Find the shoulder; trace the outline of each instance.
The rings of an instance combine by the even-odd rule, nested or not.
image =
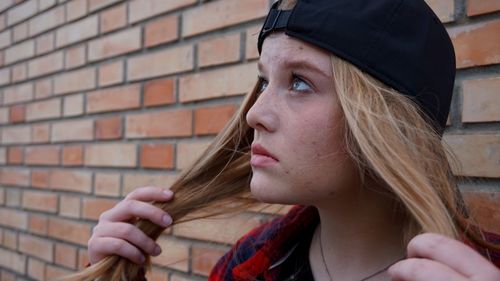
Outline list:
[[[277,247],[281,241],[287,238],[284,234],[285,229],[296,222],[297,218],[303,218],[308,207],[297,205],[292,208],[286,215],[276,218],[253,229],[239,239],[233,247],[221,258],[213,269],[208,280],[211,281],[226,281],[235,280],[233,275],[242,275],[237,273],[239,269],[245,268],[245,274],[247,273],[254,277],[261,273],[268,268],[273,259],[273,257],[281,247]]]

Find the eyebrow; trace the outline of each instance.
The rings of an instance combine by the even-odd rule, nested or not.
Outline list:
[[[303,60],[290,60],[284,62],[284,67],[288,67],[297,69],[310,70],[325,77],[325,78],[330,79],[331,77],[321,70],[312,64],[307,61]],[[258,69],[261,73],[264,69],[264,65],[259,61],[258,62]]]

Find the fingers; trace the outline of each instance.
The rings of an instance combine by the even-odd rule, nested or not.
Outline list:
[[[496,271],[494,265],[484,258],[472,248],[456,240],[440,235],[432,233],[425,233],[415,237],[408,243],[408,257],[424,258],[436,261],[444,264],[461,274],[470,277],[478,276],[485,273],[490,273]]]
[[[399,262],[390,267],[388,270],[389,275],[391,275],[391,280],[406,281],[426,281],[430,280],[435,281],[447,281],[451,280],[458,281],[464,281],[469,279],[443,264],[429,259],[410,258]]]
[[[149,220],[154,223],[165,228],[169,226],[172,222],[172,218],[163,210],[148,203],[138,201],[134,200],[124,200],[119,202],[115,207],[101,214],[99,221],[112,221],[110,222],[126,221],[132,218],[137,217]]]
[[[137,264],[142,265],[145,261],[145,257],[138,249],[128,242],[124,240],[111,237],[101,237],[97,239],[92,238],[89,242],[89,251],[95,248],[95,252],[99,251],[99,256],[94,257],[95,261],[89,260],[92,264],[98,261],[107,256],[114,255],[118,255],[124,257]]]
[[[100,239],[102,237],[110,237],[125,240],[130,243],[137,247],[146,253],[153,256],[157,256],[161,253],[161,249],[159,245],[152,239],[146,235],[141,230],[134,226],[130,224],[121,222],[116,222],[114,223],[109,223],[101,225],[97,225],[94,229],[93,234],[96,240]]]
[[[125,199],[126,200],[150,201],[166,201],[170,200],[173,196],[173,192],[171,190],[165,189],[158,187],[147,186],[145,187],[137,188],[126,196]]]

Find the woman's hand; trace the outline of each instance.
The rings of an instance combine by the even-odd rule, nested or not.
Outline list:
[[[500,281],[500,270],[473,249],[465,244],[458,241],[441,235],[431,233],[427,233],[416,236],[408,243],[407,252],[408,258],[397,263],[390,267],[388,271],[394,281],[447,281],[451,280],[456,281],[474,280],[479,281]]]
[[[167,201],[172,199],[173,193],[169,190],[156,187],[142,187],[136,189],[128,195],[114,207],[101,214],[98,223],[93,229],[93,233],[88,242],[88,254],[91,265],[110,255],[118,255],[126,258],[135,263],[140,264],[144,263],[145,258],[141,251],[153,256],[158,256],[161,252],[160,246],[137,227],[127,222],[131,219],[139,217],[150,221],[164,228],[168,227],[171,224],[172,220],[168,213],[146,202],[153,201]]]

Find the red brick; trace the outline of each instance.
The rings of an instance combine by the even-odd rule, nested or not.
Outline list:
[[[47,123],[45,124],[39,124],[33,125],[32,130],[32,142],[35,143],[48,143],[50,139],[50,134],[49,129],[50,131],[49,124]]]
[[[10,68],[4,68],[0,70],[0,86],[2,86],[10,83],[11,79],[10,80],[11,72]]]
[[[87,0],[70,0],[66,5],[67,21],[71,21],[80,18],[85,15],[86,15],[87,11]]]
[[[62,160],[64,166],[79,166],[83,165],[83,146],[81,145],[74,145],[70,146],[65,146],[63,149],[63,156]]]
[[[88,39],[97,35],[98,31],[98,15],[94,15],[82,19],[76,22],[69,24],[57,29],[56,34],[56,46],[61,47]]]
[[[12,82],[16,82],[21,81],[26,79],[28,74],[27,65],[26,63],[21,63],[12,67]]]
[[[200,219],[173,226],[173,231],[174,235],[182,237],[204,240],[222,243],[234,243],[243,235],[252,229],[261,224],[258,218],[253,215],[245,214],[241,214],[236,216],[227,217],[223,219],[219,218],[204,219]]]
[[[86,267],[89,262],[88,255],[87,251],[85,249],[81,249],[81,247],[78,252],[78,269],[81,270]]]
[[[500,57],[497,52],[500,48],[500,37],[496,36],[500,27],[500,20],[494,20],[492,21],[484,22],[468,25],[451,28],[448,31],[452,39],[457,59],[457,68],[463,68],[482,65],[486,65],[498,63],[500,62]]]
[[[147,24],[145,28],[144,46],[149,47],[173,41],[178,39],[178,16],[169,16],[154,21],[154,22]]]
[[[13,29],[13,41],[16,42],[26,39],[28,35],[28,24],[26,23],[27,22],[16,25]]]
[[[218,37],[214,39],[203,41],[198,45],[198,54],[199,64],[201,67],[206,66],[210,66],[234,62],[237,62],[240,58],[240,35],[239,33],[233,34],[222,37]]]
[[[128,115],[126,118],[126,132],[125,134],[127,138],[167,137],[171,137],[192,136],[192,110],[174,110],[176,111],[157,112],[132,115]]]
[[[111,31],[124,27],[126,24],[126,4],[121,5],[117,6],[102,12],[100,15],[100,27],[101,33],[105,33]]]
[[[79,171],[52,170],[49,175],[50,179],[49,180],[51,188],[59,190],[64,190],[85,193],[91,193],[92,182],[91,173],[87,172]]]
[[[91,12],[96,10],[101,9],[105,7],[118,2],[122,1],[124,0],[89,0],[89,11]]]
[[[53,251],[54,247],[53,243],[49,240],[35,237],[29,235],[19,234],[19,250],[24,253],[28,254],[32,256],[37,257],[46,261],[51,262],[53,261]]]
[[[31,103],[27,105],[27,109],[26,120],[29,121],[49,119],[57,118],[61,116],[62,109],[61,104],[61,98],[55,98],[53,99],[47,100]]]
[[[20,84],[6,88],[3,89],[3,104],[6,105],[17,103],[21,102],[30,101],[33,99],[33,83],[31,82],[25,82],[27,83]]]
[[[145,168],[149,168],[166,169],[173,168],[173,145],[169,144],[142,144],[141,147],[141,167]]]
[[[38,55],[46,53],[51,51],[54,50],[55,44],[55,36],[54,32],[50,32],[45,34],[44,34],[36,38],[36,54]]]
[[[36,35],[61,25],[64,23],[65,13],[63,5],[49,10],[48,11],[33,18],[29,20],[29,32],[30,36]]]
[[[455,1],[453,0],[425,0],[436,14],[442,22],[449,22],[454,20],[455,18]]]
[[[461,171],[453,170],[455,175],[465,176],[486,177],[495,178],[500,175],[500,165],[496,164],[498,163],[500,148],[500,135],[488,135],[484,134],[466,135],[447,135],[445,134],[443,138],[444,142],[448,144],[457,157],[462,169]]]
[[[49,236],[60,239],[64,241],[72,242],[84,246],[86,246],[91,233],[91,226],[85,223],[76,222],[64,219],[53,218],[49,218]]]
[[[18,210],[14,210],[6,208],[0,208],[0,224],[3,225],[18,229],[26,230],[28,225],[28,216],[26,212]],[[6,234],[5,232],[4,235]]]
[[[9,29],[2,32],[0,32],[0,48],[4,48],[10,46],[12,43],[11,39],[12,35],[12,33],[11,29]]]
[[[45,171],[32,171],[31,176],[31,186],[38,188],[48,188],[49,186],[49,173]]]
[[[237,107],[233,105],[225,105],[221,106],[197,109],[195,112],[195,134],[201,135],[208,134],[215,134],[219,132],[228,122],[235,112]]]
[[[47,234],[48,228],[48,220],[47,216],[36,214],[30,214],[29,219],[29,224],[28,229],[29,227],[30,232],[45,236]]]
[[[2,143],[5,144],[25,144],[30,143],[31,139],[31,127],[29,126],[18,126],[14,127],[5,127],[2,132]]]
[[[10,122],[14,124],[17,123],[21,123],[25,122],[26,118],[26,106],[24,105],[14,105],[10,107],[9,108],[9,118]]]
[[[37,10],[37,2],[39,1],[27,1],[22,4],[18,5],[13,8],[9,9],[7,12],[7,25],[10,26],[22,21],[36,14]]]
[[[53,142],[69,141],[73,141],[92,140],[94,128],[93,127],[93,120],[86,119],[84,120],[75,120],[77,121],[69,120],[57,122],[52,124],[52,132],[51,138]]]
[[[75,218],[80,218],[81,204],[81,200],[80,196],[62,195],[60,197],[60,204],[59,215],[61,216]]]
[[[65,69],[69,69],[84,65],[86,62],[86,45],[80,45],[75,47],[67,49],[65,53]]]
[[[33,258],[29,258],[28,261],[28,267],[27,272],[28,270],[28,276],[35,279],[36,280],[45,280],[45,263],[39,260]]]
[[[27,209],[32,210],[47,212],[55,213],[57,210],[58,202],[57,194],[37,191],[24,191],[23,196],[22,202],[22,206]]]
[[[17,250],[18,240],[17,232],[9,230],[5,230],[4,235],[3,245],[10,249],[15,250]]]
[[[119,201],[115,199],[110,199],[90,198],[84,198],[83,203],[83,218],[85,219],[98,220],[100,215],[105,211],[106,211],[114,207]]]
[[[169,1],[159,0],[137,0],[131,2],[129,8],[129,22],[134,23],[141,20],[149,18],[156,15],[177,9],[190,5],[196,4],[198,2],[195,0],[173,0]]]
[[[162,174],[140,173],[124,173],[123,186],[123,196],[125,196],[135,189],[139,187],[146,186],[154,186],[166,188],[169,188],[178,177],[175,175],[160,173]]]
[[[3,249],[0,249],[0,267],[4,268],[8,268],[10,270],[25,275],[25,267],[27,256],[11,251]],[[16,279],[14,275],[2,269],[2,281],[15,281]]]
[[[171,281],[173,279],[169,278],[171,279],[168,278],[169,275],[167,271],[165,270],[161,270],[157,268],[153,267],[151,271],[147,271],[146,274],[146,279],[150,281],[162,281],[167,280]]]
[[[500,112],[498,109],[499,102],[498,91],[500,88],[500,77],[493,77],[493,78],[466,80],[463,83],[463,101],[462,122],[485,122],[500,121]]]
[[[63,51],[52,53],[35,59],[30,61],[28,66],[29,68],[29,78],[31,78],[52,73],[59,71],[63,69]]]
[[[84,157],[86,166],[97,166],[102,167],[106,166],[113,167],[134,167],[137,165],[136,152],[136,145],[132,143],[115,143],[111,144],[107,143],[108,144],[93,144],[85,146],[85,153]]]
[[[73,95],[65,97],[64,100],[63,113],[64,117],[76,116],[81,115],[84,113],[84,94],[75,94],[77,95]]]
[[[136,28],[124,30],[89,42],[88,44],[89,48],[88,55],[89,61],[94,61],[119,55],[121,55],[135,51],[141,48],[141,27],[136,27]]]
[[[144,106],[157,106],[162,105],[171,104],[175,102],[175,81],[170,79],[166,79],[162,80],[158,80],[147,82],[144,87]]]
[[[229,96],[242,95],[248,93],[255,85],[257,74],[257,68],[256,63],[249,63],[241,65],[233,66],[215,70],[202,72],[180,78],[179,85],[179,90],[180,102],[186,102]]]
[[[171,74],[184,71],[191,70],[194,68],[194,60],[193,47],[188,45],[188,46],[177,47],[157,52],[145,54],[128,59],[127,65],[128,63],[127,80],[135,80]]]
[[[94,190],[96,195],[107,196],[114,196],[116,197],[120,195],[120,173],[96,173],[95,176]]]
[[[500,233],[500,216],[498,212],[498,207],[500,203],[500,194],[497,192],[486,192],[472,191],[464,192],[464,199],[467,205],[468,209],[472,216],[475,220],[480,225],[483,230],[488,231],[494,233]]]
[[[59,265],[62,265],[69,268],[76,269],[77,261],[77,256],[78,248],[76,247],[60,243],[55,244],[55,263]]]
[[[123,60],[119,60],[114,62],[105,64],[100,66],[98,76],[99,74],[99,86],[107,86],[117,84],[123,82],[124,78],[124,62]]]
[[[5,205],[11,207],[21,207],[22,198],[22,194],[20,189],[10,189],[10,188],[5,190],[5,195],[4,197]]]
[[[41,11],[43,11],[57,4],[57,1],[55,0],[40,0],[38,6],[39,13]]]
[[[4,108],[0,108],[0,124],[5,124],[9,123],[9,108],[7,107],[2,107]]]
[[[25,163],[29,165],[58,165],[60,157],[60,148],[56,146],[31,146],[26,148]]]
[[[163,237],[158,238],[157,242],[163,250],[160,255],[152,259],[153,264],[164,266],[178,270],[186,272],[188,271],[189,247],[186,243],[183,243],[177,240],[170,239]]]
[[[18,44],[15,45],[5,50],[5,63],[8,64],[29,58],[33,57],[35,53],[35,43],[34,39],[30,40],[24,41],[22,43]]]
[[[29,184],[29,170],[25,169],[13,169],[15,168],[7,169],[5,168],[1,170],[1,176],[0,180],[2,184],[6,185],[21,186],[28,186]]]
[[[52,266],[54,265],[47,264],[46,267],[46,280],[58,280],[65,276],[75,272],[69,271],[71,270],[64,269],[60,267]]]
[[[192,257],[193,255],[192,263],[192,269],[194,273],[206,276],[208,276],[213,268],[219,260],[227,251],[225,250],[206,247],[200,246],[193,246],[192,251]]]
[[[208,4],[191,9],[183,14],[183,20],[182,25],[183,27],[182,36],[186,37],[221,28],[252,20],[266,16],[269,8],[269,1],[265,0],[242,0],[238,1],[230,0],[223,0],[206,3]]]
[[[54,94],[61,94],[92,89],[96,86],[96,70],[93,66],[88,68],[86,68],[64,73],[59,75],[55,77],[54,86]]]
[[[473,16],[494,12],[500,10],[500,1],[496,0],[468,0],[467,3],[467,15],[469,16]]]
[[[122,118],[120,117],[109,117],[111,118],[99,119],[101,120],[96,120],[96,139],[110,140],[111,139],[118,139],[122,137]]]
[[[35,98],[38,99],[46,98],[52,95],[53,91],[53,85],[52,80],[53,79],[49,78],[47,79],[39,80],[35,82]]]
[[[91,113],[123,110],[127,109],[131,109],[140,107],[140,85],[136,84],[135,85],[131,85],[108,89],[95,91],[87,94],[86,112]]]

